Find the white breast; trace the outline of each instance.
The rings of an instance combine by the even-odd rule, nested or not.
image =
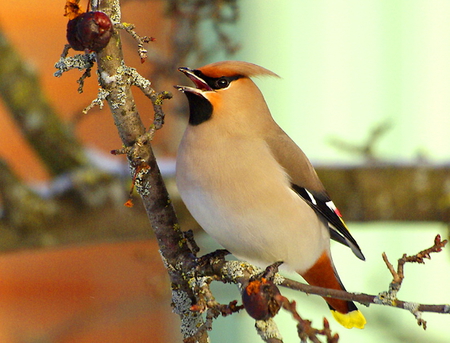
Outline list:
[[[202,134],[206,127],[189,127],[184,135],[177,157],[177,184],[180,194],[188,209],[204,230],[238,258],[255,263],[263,267],[277,261],[285,261],[285,267],[301,273],[311,267],[324,250],[329,249],[329,235],[326,225],[304,201],[291,190],[289,178],[273,157],[266,143],[261,139],[243,136],[239,137],[220,133],[216,135],[214,133]]]

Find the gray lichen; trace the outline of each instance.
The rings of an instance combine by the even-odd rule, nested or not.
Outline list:
[[[184,338],[190,337],[194,336],[197,332],[199,327],[203,325],[204,321],[202,315],[196,312],[190,311],[191,303],[191,299],[185,291],[179,290],[173,290],[172,294],[173,312],[180,315],[181,321],[181,332]]]
[[[98,91],[97,97],[93,100],[92,100],[91,104],[86,107],[83,111],[84,115],[85,114],[91,109],[96,106],[99,106],[100,109],[102,109],[104,105],[104,102],[108,96],[109,96],[110,92],[101,87],[100,87]]]
[[[228,261],[224,266],[222,271],[224,276],[232,280],[236,280],[245,276],[244,270],[251,273],[251,275],[254,275],[259,273],[263,270],[250,264],[246,262],[238,261]]]
[[[266,321],[260,320],[255,322],[255,325],[257,332],[264,341],[268,341],[270,339],[274,338],[278,339],[282,341],[282,337],[274,320],[272,318]]]
[[[74,56],[68,57],[63,57],[62,55],[58,62],[55,63],[55,67],[57,70],[53,75],[57,77],[61,77],[63,73],[73,69],[77,69],[81,71],[87,69],[92,68],[96,59],[96,56],[94,52],[87,54],[78,54]]]
[[[391,306],[395,306],[395,304],[397,300],[396,296],[389,292],[383,291],[385,292],[380,292],[374,300],[373,302],[376,304],[386,305]]]

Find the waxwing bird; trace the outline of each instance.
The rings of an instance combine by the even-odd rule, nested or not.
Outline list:
[[[264,267],[277,261],[284,261],[283,266],[298,273],[310,284],[323,287],[344,290],[331,258],[330,247],[330,238],[350,247],[356,256],[364,260],[361,250],[349,232],[339,212],[331,200],[308,159],[302,151],[274,121],[261,92],[251,78],[258,76],[278,76],[274,73],[254,64],[238,61],[224,61],[207,65],[195,70],[183,66],[178,69],[194,82],[195,87],[174,86],[186,94],[189,104],[189,122],[179,147],[176,165],[176,181],[181,196],[188,209],[204,230],[238,258]],[[325,298],[336,320],[347,328],[363,328],[366,322],[365,318],[352,302],[329,298]]]

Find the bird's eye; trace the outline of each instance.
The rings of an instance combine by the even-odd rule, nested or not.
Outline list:
[[[228,87],[229,83],[229,81],[228,80],[224,78],[221,78],[216,81],[216,87],[217,89],[224,88]]]

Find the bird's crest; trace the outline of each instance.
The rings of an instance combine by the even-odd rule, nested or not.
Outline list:
[[[271,71],[255,64],[247,62],[241,61],[228,61],[222,61],[209,64],[198,69],[204,74],[209,77],[215,78],[219,78],[223,76],[242,76],[247,77],[268,76],[279,77],[278,75]]]

